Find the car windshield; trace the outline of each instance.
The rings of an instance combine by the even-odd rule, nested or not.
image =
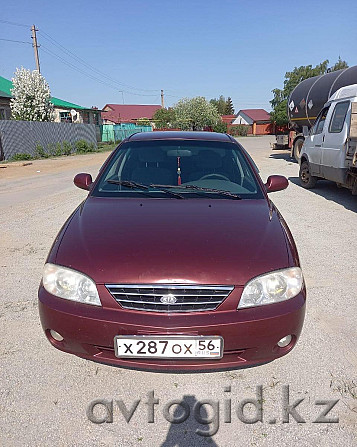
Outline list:
[[[182,199],[183,198],[255,199],[264,197],[252,169],[239,145],[229,142],[181,140],[154,140],[150,141],[125,142],[118,149],[102,173],[96,186],[92,192],[92,196],[103,197],[137,197]]]

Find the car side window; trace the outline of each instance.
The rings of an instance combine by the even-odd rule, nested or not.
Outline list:
[[[345,101],[340,103],[336,104],[330,124],[329,129],[329,133],[339,133],[342,131],[346,116],[349,106],[350,102],[349,101]]]
[[[322,133],[324,125],[327,115],[329,108],[330,107],[327,107],[323,109],[318,116],[311,130],[311,135],[319,134]]]

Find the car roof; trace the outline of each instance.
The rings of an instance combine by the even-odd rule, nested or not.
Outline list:
[[[198,140],[228,142],[232,141],[230,137],[226,134],[221,133],[198,131],[154,131],[152,132],[142,132],[131,135],[127,140],[134,141],[171,140]]]

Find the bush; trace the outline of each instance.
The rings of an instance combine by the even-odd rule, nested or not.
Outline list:
[[[47,146],[48,156],[55,156],[56,154],[56,147],[55,143],[49,143]]]
[[[59,156],[63,155],[62,144],[60,143],[56,143],[54,151],[54,156]]]
[[[10,160],[15,161],[19,161],[32,160],[33,158],[30,154],[26,153],[16,153],[18,154],[14,154],[10,159]]]
[[[87,141],[82,139],[83,140],[78,140],[75,144],[75,149],[77,153],[89,153],[94,152],[96,151],[96,147],[94,143],[92,142],[88,143]]]
[[[88,143],[84,140],[80,140],[75,143],[75,149],[77,153],[84,153],[88,152]]]
[[[49,158],[50,156],[54,156],[71,155],[72,151],[72,146],[69,142],[65,141],[63,143],[57,142],[59,143],[49,143],[47,146],[47,151],[45,151],[42,145],[38,144],[37,143],[36,148],[34,154],[34,158]]]
[[[77,153],[86,153],[90,152],[89,150],[89,146],[87,141],[83,140],[78,140],[75,144],[75,148]]]
[[[48,158],[49,156],[49,154],[45,152],[45,151],[42,145],[38,144],[37,143],[34,154],[34,158]]]
[[[97,143],[98,149],[107,148],[105,147],[113,144],[115,143],[109,141],[105,141],[103,142],[99,142]]]
[[[71,155],[72,151],[72,147],[71,143],[70,143],[66,141],[64,141],[63,144],[63,149],[62,153],[67,156]]]
[[[62,142],[64,143],[59,142],[55,143],[49,143],[47,146],[47,152],[42,145],[38,143],[35,148],[33,156],[29,154],[25,153],[18,153],[12,156],[9,160],[16,161],[28,160],[37,159],[46,159],[52,156],[68,156],[72,154],[73,149],[72,144],[67,141]],[[98,151],[95,145],[93,142],[88,143],[88,142],[84,140],[80,140],[75,143],[75,151],[79,154],[89,153]],[[107,149],[112,149],[109,143],[105,144],[110,147]],[[102,142],[101,145],[104,145]]]
[[[214,132],[223,133],[227,133],[227,124],[224,122],[218,122],[218,123],[211,127]]]
[[[248,125],[238,124],[240,125],[235,125],[231,127],[228,133],[233,136],[247,136],[249,128],[249,126]]]

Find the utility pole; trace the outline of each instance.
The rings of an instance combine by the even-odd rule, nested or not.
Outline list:
[[[37,70],[40,74],[40,66],[39,62],[38,49],[39,45],[37,44],[37,40],[36,31],[38,31],[38,28],[37,30],[34,24],[31,28],[32,33],[32,37],[33,41],[32,45],[34,49],[35,61],[37,69]]]
[[[164,108],[164,92],[162,88],[161,91],[161,107]]]

